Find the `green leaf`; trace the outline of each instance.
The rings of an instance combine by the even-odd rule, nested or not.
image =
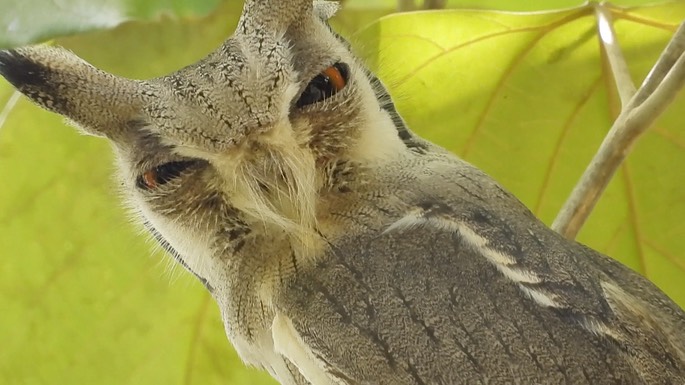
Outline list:
[[[548,10],[577,7],[584,5],[589,2],[582,0],[534,0],[522,1],[500,0],[447,0],[447,7],[456,8],[488,9],[492,10],[521,11],[533,11]],[[633,6],[653,4],[655,1],[647,0],[617,0],[610,3],[619,6]]]
[[[487,11],[449,11],[391,15],[374,24],[359,35],[371,66],[390,87],[400,110],[411,126],[423,136],[446,147],[489,173],[509,189],[549,225],[597,149],[620,109],[608,64],[601,54],[592,4],[571,9],[540,13],[518,14]],[[673,165],[685,164],[685,134],[680,113],[685,107],[685,95],[681,94],[668,111],[640,141],[609,187],[580,235],[579,240],[615,258],[651,279],[681,305],[685,305],[685,188],[682,169]],[[672,2],[658,6],[613,10],[617,33],[636,85],[642,81],[678,25],[685,17],[685,2]]]
[[[31,105],[5,82],[0,80],[0,174],[5,182],[0,190],[0,242],[3,260],[0,264],[0,384],[225,384],[274,384],[266,374],[244,367],[227,342],[216,307],[200,284],[159,252],[149,256],[153,247],[129,220],[117,197],[109,149],[104,141],[80,135],[55,116]],[[532,15],[479,11],[452,11],[389,16],[354,38],[394,93],[400,109],[415,130],[457,152],[497,178],[549,224],[608,129],[618,104],[599,51],[594,20],[590,12],[577,9]],[[677,125],[685,103],[682,96],[637,146],[581,235],[582,240],[645,273],[684,305],[685,187],[678,165],[685,164],[685,132]],[[56,41],[97,66],[122,76],[144,78],[162,75],[198,60],[233,32],[242,4],[231,0],[207,18],[126,23],[111,31],[97,31]],[[617,13],[617,27],[636,81],[642,79],[685,12],[682,2]],[[350,32],[390,9],[350,8],[335,18],[336,26]],[[137,11],[151,18],[156,10]]]
[[[0,4],[0,48],[25,45],[60,36],[99,29],[108,29],[130,20],[147,20],[162,17],[182,17],[206,15],[218,5],[221,0],[199,0],[195,1],[177,0],[78,0],[56,1],[32,0],[9,0],[9,4],[5,3]]]
[[[580,6],[588,2],[583,0],[531,0],[523,1],[501,0],[446,0],[445,8],[475,9],[509,11],[535,11],[568,8]],[[398,4],[398,0],[343,0],[342,2],[346,9],[380,9],[393,10],[397,8]],[[618,0],[610,2],[611,4],[623,6],[633,6],[654,4],[652,0]],[[418,7],[425,2],[421,0],[414,0],[414,4]]]
[[[44,41],[57,37],[96,30],[109,29],[127,21],[136,20],[153,20],[162,17],[180,18],[187,17],[200,17],[206,15],[217,7],[221,0],[80,0],[54,1],[31,0],[4,0],[9,3],[0,3],[0,49]],[[523,2],[513,2],[509,0],[448,0],[447,7],[455,8],[474,8],[522,11],[568,7],[579,5],[583,1],[575,0],[535,0]],[[397,0],[348,0],[344,2],[346,9],[358,16],[346,18],[352,25],[345,23],[344,30],[352,32],[359,26],[370,22],[375,18],[396,10]],[[649,0],[621,0],[614,3],[622,5],[636,5],[649,3]]]

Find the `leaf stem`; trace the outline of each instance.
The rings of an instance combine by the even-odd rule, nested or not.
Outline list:
[[[685,22],[680,26],[641,86],[624,105],[620,113],[590,164],[577,184],[552,225],[553,229],[568,238],[574,239],[588,217],[602,193],[640,135],[646,131],[672,101],[685,84]],[[615,80],[619,83],[620,76],[614,72]],[[617,83],[620,95],[627,90],[621,91],[621,86]],[[613,63],[611,71],[615,71]]]

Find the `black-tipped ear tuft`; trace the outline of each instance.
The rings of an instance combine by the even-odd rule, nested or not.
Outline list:
[[[0,74],[8,81],[17,88],[21,89],[25,86],[40,85],[45,84],[45,68],[26,58],[15,50],[4,50],[0,52]]]
[[[0,52],[0,74],[11,84],[31,99],[43,107],[53,111],[60,112],[62,106],[66,101],[61,98],[59,93],[54,92],[54,83],[50,82],[51,72],[50,68],[31,59],[23,55],[17,50],[4,50]]]
[[[117,77],[97,69],[67,50],[44,46],[34,46],[0,51],[0,74],[31,100],[46,109],[63,115],[79,125],[87,132],[112,138],[118,136],[132,120],[140,118],[141,104],[139,82]]]

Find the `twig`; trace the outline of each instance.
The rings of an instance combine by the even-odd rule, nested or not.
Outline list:
[[[3,127],[6,120],[10,113],[16,105],[21,96],[20,92],[15,90],[12,94],[0,113],[0,132]]]
[[[685,84],[685,22],[678,29],[648,76],[638,90],[623,108],[590,164],[576,186],[552,225],[552,228],[568,238],[574,239],[614,174],[640,135],[645,132],[672,101]],[[618,83],[622,76],[614,74]],[[621,88],[628,88],[617,84],[620,93]],[[606,53],[611,56],[608,48]]]
[[[614,30],[612,17],[610,11],[602,4],[595,4],[595,13],[597,20],[597,27],[599,36],[604,50],[608,59],[621,102],[622,109],[626,108],[628,103],[636,92],[636,88],[631,77],[626,60],[625,60]]]
[[[398,12],[404,12],[411,11],[415,9],[415,4],[414,0],[398,0]]]
[[[414,0],[398,0],[398,6],[397,8],[398,12],[406,12],[416,10],[417,7]],[[441,9],[445,8],[447,1],[445,0],[424,0],[422,9]]]
[[[674,66],[676,61],[680,58],[685,50],[685,38],[679,37],[685,34],[683,31],[684,26],[681,24],[659,59],[645,79],[632,103],[640,104],[655,91],[655,90],[663,81],[664,77],[668,74],[670,69]]]
[[[441,9],[445,8],[447,1],[445,0],[424,0],[424,3],[423,8],[426,9]]]

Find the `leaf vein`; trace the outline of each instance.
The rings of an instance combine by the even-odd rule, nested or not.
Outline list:
[[[543,37],[565,24],[576,20],[591,13],[591,7],[583,7],[578,11],[546,25],[540,28],[535,28],[540,31],[517,56],[515,56],[498,82],[487,101],[486,105],[478,119],[476,125],[470,134],[461,152],[462,156],[467,157],[472,148],[475,141],[484,125],[485,119],[492,108],[497,97],[504,87],[504,85],[514,71],[524,59]]]
[[[593,82],[585,93],[574,107],[571,113],[563,124],[561,133],[556,143],[553,151],[551,160],[548,163],[543,180],[543,182],[534,211],[535,215],[539,217],[539,212],[541,208],[549,189],[552,174],[558,162],[562,145],[566,140],[571,130],[571,127],[580,113],[592,96],[597,90],[602,82],[602,78],[601,76]]]
[[[685,260],[682,259],[658,246],[657,244],[649,240],[645,239],[644,243],[649,247],[666,258],[668,260],[674,264],[680,270],[685,273]]]
[[[627,160],[621,167],[622,167],[624,178],[624,183],[626,191],[626,195],[628,206],[628,220],[632,228],[635,238],[634,237],[637,252],[639,267],[639,272],[648,278],[648,273],[644,248],[644,240],[640,224],[634,187]]]
[[[193,372],[195,360],[197,358],[200,341],[207,316],[210,302],[210,298],[209,294],[205,292],[199,307],[195,323],[195,327],[192,333],[189,346],[188,356],[186,361],[184,377],[184,384],[188,385],[192,384]]]
[[[672,32],[675,32],[679,24],[665,23],[657,20],[651,19],[641,16],[637,16],[625,10],[618,9],[616,8],[612,8],[612,14],[616,20],[621,19],[632,22],[648,26],[653,27]]]
[[[653,127],[651,130],[672,144],[681,149],[685,150],[685,140],[682,139],[673,134],[674,133],[669,132],[661,127]]]
[[[443,52],[435,55],[429,58],[419,66],[399,80],[398,83],[403,83],[415,76],[423,69],[442,57],[459,49],[484,41],[494,38],[512,33],[529,32],[541,30],[543,35],[559,26],[589,14],[590,8],[584,7],[579,11],[565,17],[544,25],[531,27],[523,27],[515,29],[510,29],[495,32],[477,37],[454,46],[447,49]]]

